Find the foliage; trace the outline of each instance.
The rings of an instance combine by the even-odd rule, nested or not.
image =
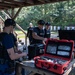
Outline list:
[[[47,21],[51,22],[52,25],[58,25],[56,26],[61,25],[63,28],[63,26],[68,25],[75,25],[75,0],[68,0],[66,1],[53,3],[40,5],[25,7],[23,7],[21,11],[18,16],[17,15],[16,21],[23,29],[27,29],[27,27],[28,27],[30,22],[32,22],[35,27],[37,25],[37,21],[41,19],[45,20],[45,22],[49,22]],[[15,13],[17,10],[16,8]]]

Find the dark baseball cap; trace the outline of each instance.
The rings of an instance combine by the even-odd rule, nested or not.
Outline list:
[[[45,23],[45,21],[41,20],[40,19],[37,23],[41,25],[44,25]]]
[[[49,22],[48,22],[44,25],[49,26],[52,24]]]
[[[12,26],[16,27],[14,26],[16,26],[16,22],[12,19],[6,19],[4,23],[5,27]]]

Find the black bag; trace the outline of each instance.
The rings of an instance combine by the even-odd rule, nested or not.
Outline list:
[[[33,45],[29,45],[28,48],[28,59],[30,60],[34,58],[36,56],[40,55],[44,53],[44,45],[42,44],[31,44]]]
[[[4,47],[2,43],[3,38],[7,33],[2,32],[1,34],[0,32],[0,58],[4,58],[5,52],[4,51]]]

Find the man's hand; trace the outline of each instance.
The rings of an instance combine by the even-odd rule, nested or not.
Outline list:
[[[23,52],[22,54],[23,56],[27,56],[27,53]]]
[[[20,51],[18,51],[18,54],[23,54],[21,55],[26,56],[28,55],[24,52]]]
[[[20,54],[23,52],[19,50],[17,53]]]
[[[46,44],[47,38],[44,38],[43,43],[45,46]]]

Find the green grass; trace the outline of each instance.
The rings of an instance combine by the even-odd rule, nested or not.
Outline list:
[[[51,32],[51,34],[56,34],[58,32]]]
[[[24,33],[21,31],[15,30],[15,32],[20,33]],[[25,30],[25,32],[26,32],[26,31]]]
[[[25,36],[17,36],[17,38],[25,38]]]
[[[15,30],[15,32],[19,35],[16,37],[21,38],[25,38],[25,34],[21,31],[19,31]]]
[[[26,35],[21,31],[17,30],[14,32],[18,33],[18,38],[25,38]],[[57,32],[51,32],[51,34],[57,34]],[[25,30],[25,32],[26,32],[26,31]]]

